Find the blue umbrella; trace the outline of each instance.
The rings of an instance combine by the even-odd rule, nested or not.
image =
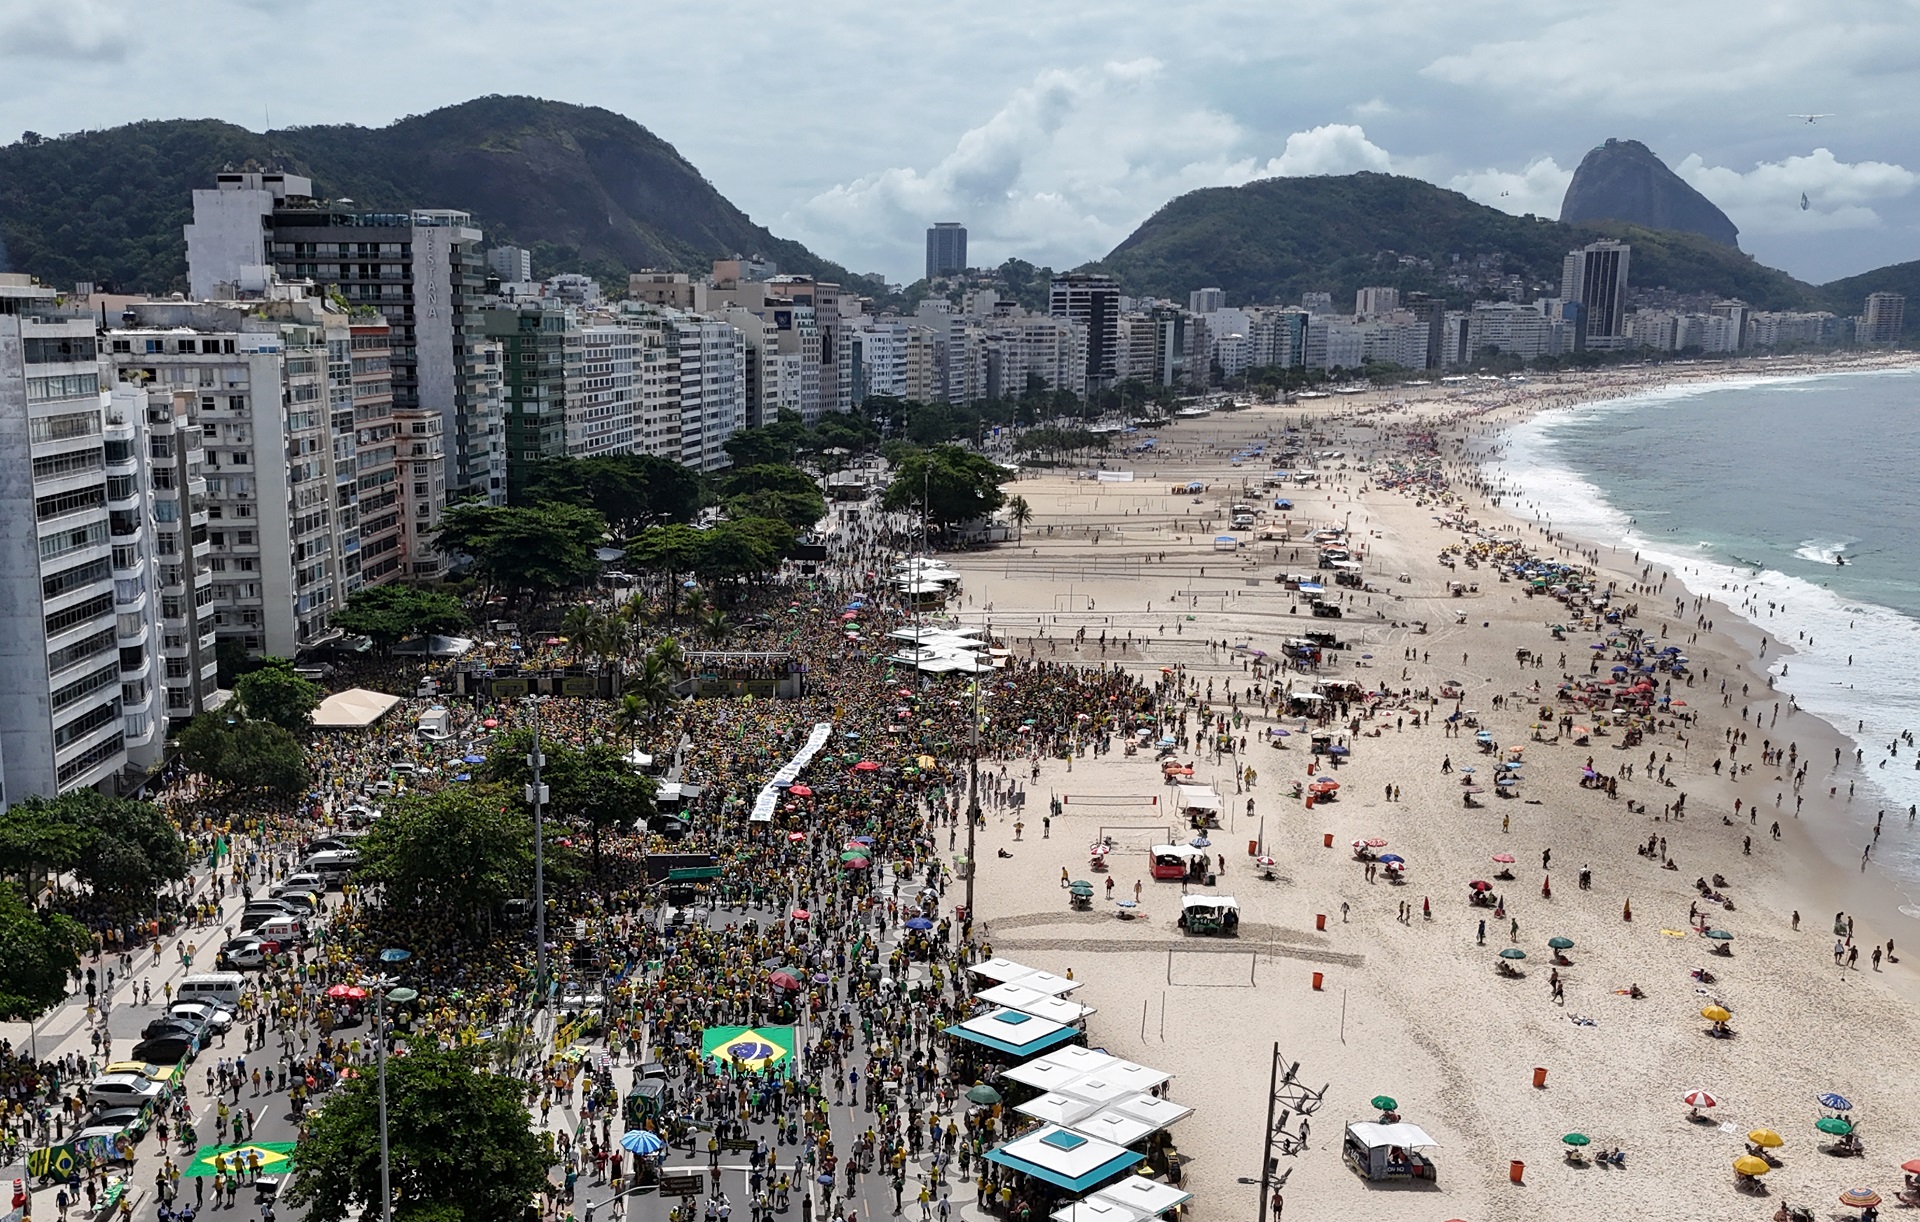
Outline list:
[[[1404,858],[1399,855],[1390,853],[1381,855],[1378,859],[1381,863],[1404,863]]]
[[[1212,842],[1206,836],[1199,836],[1189,840],[1190,847],[1203,848],[1210,847]]]
[[[926,931],[934,928],[934,922],[924,917],[914,917],[905,922],[906,928],[918,931]]]
[[[1328,754],[1333,755],[1343,756],[1350,754],[1350,749],[1344,746],[1335,745],[1328,748]]]
[[[1837,1111],[1850,1111],[1852,1105],[1846,1097],[1829,1091],[1818,1096],[1817,1101],[1824,1107]]]
[[[465,782],[471,780],[471,774],[467,773],[460,773],[455,776],[454,780],[457,782]]]
[[[875,842],[874,837],[863,835],[855,836],[849,838],[850,842],[870,845]]]
[[[1617,665],[1612,668],[1612,673],[1618,674],[1627,673],[1629,669],[1626,665]]]
[[[1600,643],[1589,645],[1590,650],[1603,651],[1608,647],[1604,644]]]
[[[462,757],[462,762],[469,764],[476,764],[486,762],[486,757],[478,754],[469,754]]]
[[[626,1131],[620,1140],[620,1144],[623,1149],[641,1156],[652,1155],[665,1149],[665,1142],[655,1134],[643,1129]]]

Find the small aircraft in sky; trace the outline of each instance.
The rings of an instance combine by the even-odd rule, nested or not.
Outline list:
[[[1791,114],[1786,117],[1799,119],[1810,125],[1814,124],[1820,119],[1832,117],[1837,117],[1833,114],[1829,113],[1821,113],[1817,114]]]
[[[1803,192],[1800,198],[1800,208],[1804,211],[1809,210],[1810,206],[1810,202],[1807,194]]]

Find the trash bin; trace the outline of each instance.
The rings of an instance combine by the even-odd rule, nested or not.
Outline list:
[[[1321,931],[1325,931],[1327,919],[1326,914],[1316,914],[1316,930]]]
[[[1316,991],[1322,991],[1324,977],[1322,972],[1316,971],[1312,973],[1312,988]]]
[[[1258,839],[1248,841],[1247,853],[1249,857],[1258,855]]]
[[[1334,847],[1334,838],[1332,833],[1323,833],[1323,847],[1330,848]]]
[[[1509,1181],[1517,1185],[1523,1183],[1524,1167],[1524,1162],[1517,1160],[1510,1160]]]
[[[1217,874],[1209,870],[1205,877],[1205,886],[1212,887],[1217,885]]]
[[[1535,1088],[1542,1089],[1546,1088],[1548,1071],[1546,1067],[1534,1067],[1532,1081]]]

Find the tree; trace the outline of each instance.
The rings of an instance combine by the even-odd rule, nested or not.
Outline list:
[[[92,940],[84,927],[65,915],[39,910],[24,902],[12,884],[0,883],[0,1022],[30,1022],[67,999],[71,974],[79,970],[80,956],[88,950]]]
[[[390,804],[362,842],[356,879],[385,887],[384,907],[410,909],[428,917],[469,927],[510,898],[530,893],[533,869],[533,827],[519,792],[491,785],[455,785],[428,794],[407,796]]]
[[[390,582],[386,585],[364,588],[350,596],[345,606],[333,615],[331,622],[334,627],[369,637],[384,654],[400,641],[413,637],[457,632],[471,625],[471,618],[458,598],[448,592]]]
[[[1030,503],[1023,496],[1015,495],[1008,500],[1007,505],[1011,518],[1019,531],[1019,539],[1023,539],[1025,527],[1031,522],[1034,516]]]
[[[241,677],[235,684],[234,693],[248,717],[271,723],[289,731],[298,732],[310,728],[312,715],[323,697],[322,688],[295,673],[292,662],[287,658],[267,657],[258,668]]]
[[[177,739],[187,766],[218,785],[237,791],[269,791],[293,795],[304,788],[309,778],[304,749],[292,732],[270,722],[252,720],[237,712],[229,715],[207,714],[195,719]]]
[[[474,570],[491,582],[510,589],[548,593],[583,583],[599,568],[596,552],[606,532],[606,520],[598,510],[560,503],[529,507],[502,507],[470,502],[448,507],[433,543],[439,551],[470,557]]]
[[[66,861],[26,861],[22,865],[68,870],[109,906],[144,910],[164,884],[186,877],[188,868],[187,848],[179,833],[154,805],[144,802],[108,796],[96,790],[82,788],[51,798],[31,794],[9,810],[5,822],[11,838],[44,856],[71,854]],[[7,861],[8,872],[23,872]]]
[[[883,508],[895,512],[918,510],[926,514],[929,522],[945,530],[964,522],[986,517],[1004,504],[1007,496],[998,486],[1012,475],[989,457],[949,445],[904,455],[882,499]]]
[[[630,561],[639,568],[664,578],[669,588],[669,616],[677,612],[679,593],[679,577],[694,570],[701,554],[703,533],[685,524],[676,523],[648,528],[627,546],[627,554]]]
[[[438,1050],[429,1043],[415,1042],[404,1057],[389,1057],[386,1070],[388,1161],[396,1222],[521,1222],[534,1195],[542,1189],[553,1154],[548,1139],[534,1131],[520,1081],[484,1071],[470,1052]],[[307,1126],[287,1197],[314,1222],[340,1222],[352,1214],[376,1219],[380,1211],[381,1156],[377,1079],[363,1072],[336,1090]]]
[[[732,622],[725,611],[717,609],[709,614],[702,623],[702,628],[710,643],[717,645],[724,643],[733,628]]]
[[[542,782],[548,787],[551,816],[586,828],[591,836],[595,875],[600,872],[600,841],[604,830],[631,827],[635,820],[652,812],[657,782],[639,772],[618,748],[599,742],[577,748],[542,739]],[[528,759],[534,744],[530,729],[494,737],[482,772],[488,779],[518,790],[532,781]]]
[[[796,538],[792,526],[782,521],[756,516],[722,522],[701,533],[701,545],[695,570],[705,581],[736,583],[771,572],[792,549]]]
[[[764,518],[782,522],[797,532],[810,529],[826,515],[826,501],[816,488],[799,493],[780,490],[762,489],[730,497],[725,502],[726,511],[733,519]]]
[[[702,505],[703,491],[699,476],[681,464],[654,455],[618,454],[585,458],[559,457],[538,463],[521,497],[527,507],[558,503],[599,511],[622,536],[649,524],[690,521]]]
[[[51,819],[44,813],[45,799],[31,797],[0,812],[0,876],[16,877],[30,883],[45,875],[62,873],[73,868],[87,847],[86,838],[79,828],[68,822]]]

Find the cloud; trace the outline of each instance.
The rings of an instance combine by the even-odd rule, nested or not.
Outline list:
[[[1328,124],[1290,135],[1280,156],[1268,162],[1259,176],[1283,176],[1339,175],[1365,171],[1391,172],[1394,161],[1388,152],[1368,139],[1363,128],[1352,124]]]
[[[1533,215],[1556,219],[1573,173],[1570,169],[1562,169],[1553,157],[1540,157],[1518,172],[1491,168],[1459,174],[1450,178],[1444,185],[1481,203],[1517,215]]]
[[[1824,146],[1805,155],[1791,156],[1777,162],[1761,162],[1745,173],[1726,167],[1708,166],[1699,154],[1690,155],[1673,168],[1677,174],[1728,213],[1743,230],[1759,233],[1875,228],[1884,223],[1874,204],[1908,195],[1920,184],[1920,175],[1899,165],[1880,161],[1842,162]],[[1803,194],[1809,203],[1806,209],[1799,206]]]
[[[110,62],[123,61],[133,45],[124,12],[94,0],[56,0],[52,3],[16,6],[16,14],[0,26],[0,57]]]

